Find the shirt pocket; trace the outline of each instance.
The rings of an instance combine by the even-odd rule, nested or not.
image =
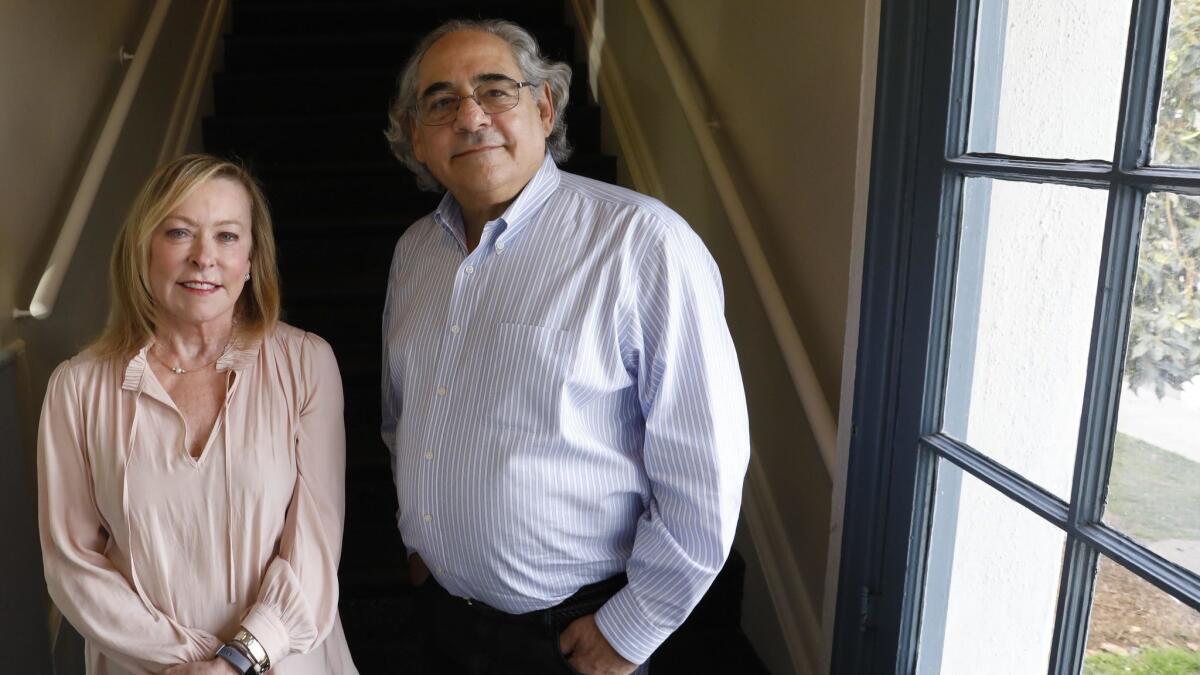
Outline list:
[[[482,351],[484,380],[479,384],[488,394],[487,419],[491,425],[504,429],[533,433],[556,433],[560,425],[565,386],[571,367],[573,351],[573,335],[569,331],[520,324],[499,322],[494,325],[488,341],[488,349]]]

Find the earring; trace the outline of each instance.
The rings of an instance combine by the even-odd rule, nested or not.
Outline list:
[[[244,281],[249,281],[251,277],[250,273],[249,272],[245,274]]]

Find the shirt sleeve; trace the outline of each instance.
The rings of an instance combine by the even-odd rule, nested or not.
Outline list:
[[[297,475],[277,553],[264,574],[257,601],[241,623],[262,645],[274,665],[293,653],[308,653],[326,639],[337,619],[338,589],[337,569],[341,550],[345,508],[345,440],[341,378],[332,349],[323,339],[306,333],[301,353],[302,389],[295,442]]]
[[[158,673],[170,665],[210,659],[221,644],[215,635],[177,623],[146,600],[105,554],[111,545],[111,534],[97,507],[85,438],[86,419],[69,362],[58,366],[49,380],[39,425],[38,442],[39,523],[44,572],[50,597],[66,619],[93,645],[134,673]]]
[[[615,650],[630,662],[643,663],[664,640],[680,626],[705,593],[726,560],[734,537],[749,454],[749,435],[745,397],[735,350],[723,314],[723,294],[718,270],[707,250],[686,224],[676,216],[643,248],[644,254],[636,264],[622,339],[623,352],[637,377],[638,396],[645,421],[643,461],[651,487],[651,500],[638,522],[627,570],[628,584],[596,612],[596,624]]]
[[[392,372],[390,351],[393,341],[391,337],[394,308],[392,298],[397,277],[396,270],[400,260],[399,245],[397,245],[390,271],[382,319],[381,410],[381,433],[383,441],[392,457],[393,471],[395,467],[396,450],[395,445],[397,425],[401,413],[402,401],[400,385]]]

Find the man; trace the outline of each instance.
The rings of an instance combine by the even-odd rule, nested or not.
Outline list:
[[[571,69],[541,58],[529,33],[506,21],[447,23],[422,40],[403,72],[387,135],[397,156],[416,173],[422,186],[447,191],[437,210],[413,224],[396,245],[384,315],[383,436],[390,449],[400,508],[398,520],[414,579],[430,593],[437,656],[472,673],[521,672],[633,673],[685,619],[721,569],[731,546],[749,451],[747,416],[738,365],[724,317],[720,276],[709,253],[683,220],[660,202],[627,190],[561,172],[555,164],[568,155],[563,118]]]

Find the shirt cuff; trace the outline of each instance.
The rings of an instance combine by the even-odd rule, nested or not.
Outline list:
[[[252,608],[241,622],[242,627],[248,632],[262,645],[267,654],[273,668],[288,655],[290,648],[290,637],[286,627],[276,612],[260,603]]]
[[[648,660],[654,651],[669,637],[676,627],[666,628],[658,626],[651,616],[642,610],[630,588],[627,586],[605,603],[595,614],[595,621],[600,631],[617,653],[627,660],[635,664],[641,664]]]

